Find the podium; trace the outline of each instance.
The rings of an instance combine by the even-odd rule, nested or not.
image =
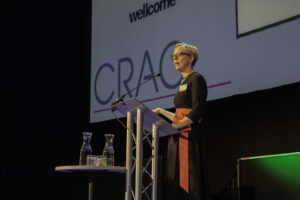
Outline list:
[[[126,144],[126,167],[127,171],[126,175],[126,179],[125,200],[142,200],[142,194],[146,194],[147,199],[157,200],[157,196],[158,154],[158,149],[159,137],[167,136],[172,135],[178,133],[178,130],[173,127],[165,120],[160,117],[154,113],[148,108],[136,99],[134,98],[125,101],[114,105],[114,108],[125,116],[127,116],[127,128],[126,135],[127,133]],[[147,140],[152,149],[152,156],[147,162],[145,168],[143,165],[143,141]],[[151,176],[151,181],[148,185],[144,187],[142,183],[143,177],[145,175]],[[147,171],[147,167],[151,164],[152,162],[151,173]],[[135,180],[134,189],[132,186],[134,172],[135,170]],[[136,123],[136,134],[134,134],[133,129],[134,128],[133,124]],[[147,194],[147,190],[151,188],[151,197]],[[135,149],[136,155],[132,155]],[[152,143],[150,140],[150,136],[152,136]],[[135,147],[133,144],[134,141]]]

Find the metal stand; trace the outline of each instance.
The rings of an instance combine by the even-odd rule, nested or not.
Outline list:
[[[156,200],[157,198],[158,155],[158,151],[159,137],[170,135],[178,133],[178,130],[171,126],[164,120],[155,114],[148,108],[135,99],[131,99],[127,101],[117,104],[115,108],[125,116],[127,116],[127,136],[126,159],[126,166],[127,170],[126,183],[125,200],[141,200],[143,195],[149,200]],[[152,150],[152,156],[146,163],[143,167],[143,140],[147,141]],[[150,181],[147,185],[143,186],[143,177],[146,175],[150,177]],[[136,134],[133,133],[133,122],[136,121]],[[135,183],[133,188],[133,176],[135,173]],[[151,163],[151,173],[147,170]],[[151,188],[151,196],[146,192]],[[134,141],[135,145],[132,145]],[[135,156],[133,152],[133,151],[135,151]]]
[[[89,200],[94,200],[94,185],[95,181],[93,176],[90,176],[89,179],[89,189],[88,196],[89,194],[88,199]]]
[[[152,144],[149,138],[151,135],[143,130],[143,118],[144,110],[138,107],[137,112],[137,120],[136,137],[132,137],[132,132],[129,130],[132,130],[132,119],[133,113],[128,111],[127,132],[127,147],[126,166],[128,170],[127,177],[127,184],[125,196],[125,200],[132,200],[130,199],[138,200],[142,199],[142,195],[144,194],[148,200],[157,200],[157,183],[158,151],[159,135],[159,131],[160,123],[158,122],[153,124],[152,133]],[[152,155],[145,166],[143,166],[143,143],[144,139],[148,141],[152,150]],[[145,174],[152,178],[150,182],[145,188],[143,185],[143,175]],[[132,178],[134,167],[135,169],[135,185],[134,192],[131,184],[132,182]],[[146,169],[152,161],[152,168],[151,173]],[[136,146],[132,147],[133,138],[135,138],[136,142]],[[147,192],[150,187],[152,190],[150,198]],[[136,147],[136,155],[137,156],[133,157],[133,151]]]

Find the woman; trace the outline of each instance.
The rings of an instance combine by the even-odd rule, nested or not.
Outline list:
[[[169,140],[168,144],[167,167],[167,191],[166,196],[162,199],[199,200],[207,199],[208,195],[204,159],[203,157],[202,142],[200,130],[200,125],[204,112],[207,95],[207,87],[205,79],[198,73],[194,71],[194,66],[198,59],[198,49],[192,45],[184,43],[178,43],[171,58],[173,59],[176,70],[180,72],[182,76],[182,81],[174,100],[176,111],[175,113],[159,108],[153,110],[156,114],[160,114],[168,118],[173,122],[173,126],[182,132],[178,136],[172,136]]]

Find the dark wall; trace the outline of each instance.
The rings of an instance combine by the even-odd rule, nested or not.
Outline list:
[[[56,189],[61,180],[59,175],[54,172],[54,167],[58,165],[73,164],[77,163],[81,141],[80,131],[87,130],[89,123],[89,73],[90,67],[89,63],[90,29],[90,1],[40,1],[31,0],[21,1],[5,2],[1,19],[1,46],[3,50],[1,58],[1,140],[1,180],[6,184],[2,189],[13,199],[28,197],[32,199],[56,199]],[[76,183],[76,180],[66,179],[65,183],[60,185],[69,185],[66,183]]]
[[[213,101],[208,103],[207,115],[204,124],[204,131],[206,143],[208,166],[210,178],[211,190],[214,194],[222,191],[235,172],[236,162],[238,158],[245,157],[283,153],[300,151],[299,141],[300,137],[300,115],[300,82],[293,84],[267,90],[250,93],[249,94],[237,95],[229,98]]]
[[[1,23],[3,59],[1,57],[1,88],[2,94],[0,99],[1,113],[1,132],[0,136],[1,152],[1,182],[5,185],[2,189],[3,194],[9,194],[11,199],[17,199],[27,197],[33,199],[83,199],[87,197],[87,177],[59,174],[54,171],[55,166],[77,164],[81,142],[81,131],[93,131],[92,145],[95,154],[101,153],[104,143],[103,133],[108,132],[116,134],[115,140],[116,164],[124,164],[125,154],[125,130],[116,120],[93,124],[89,124],[90,29],[90,1],[30,1],[6,3]],[[300,83],[208,102],[206,117],[203,123],[203,133],[205,137],[207,159],[210,181],[211,192],[216,195],[223,190],[235,170],[236,159],[239,157],[287,152],[300,151],[300,129],[300,92]],[[120,176],[106,177],[100,178],[98,187],[109,192],[112,186],[120,187],[120,194],[116,194],[112,199],[119,199],[123,198],[124,177]],[[163,138],[160,143],[162,155],[167,141]]]

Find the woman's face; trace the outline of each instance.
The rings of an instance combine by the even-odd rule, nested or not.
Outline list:
[[[192,63],[193,56],[186,50],[185,49],[185,48],[181,46],[177,46],[174,51],[173,56],[173,60],[176,70],[180,72],[183,72],[192,67],[191,63]]]

